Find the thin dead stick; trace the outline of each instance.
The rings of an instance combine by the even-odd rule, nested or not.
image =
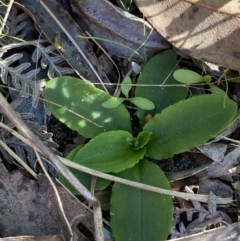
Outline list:
[[[0,28],[0,35],[2,35],[2,30],[3,32],[4,26],[5,26],[11,10],[12,6],[14,2],[14,0],[10,0],[9,4],[7,5],[7,9],[3,20],[2,23],[1,27]]]
[[[57,189],[51,178],[46,170],[38,153],[35,148],[33,148],[35,152],[37,159],[44,173],[49,181],[49,182],[52,187],[56,197],[59,209],[61,214],[62,214],[64,221],[65,221],[69,231],[70,235],[71,236],[70,241],[73,241],[73,232],[70,224],[65,214],[65,212],[63,208],[62,202]]]
[[[101,208],[100,203],[76,178],[61,162],[49,149],[27,126],[19,116],[12,108],[0,92],[0,107],[5,114],[13,123],[26,138],[26,139],[30,141],[30,146],[32,146],[42,153],[56,168],[57,170],[61,172],[64,177],[76,188],[87,200],[93,204],[94,210],[94,220],[96,240],[99,241],[104,241],[102,218]]]
[[[116,182],[117,182],[130,186],[145,190],[162,194],[178,197],[189,200],[194,200],[203,202],[208,203],[208,200],[209,196],[207,195],[195,194],[191,194],[174,191],[159,188],[144,184],[139,183],[137,182],[131,181],[111,175],[100,172],[86,167],[73,162],[68,160],[68,159],[61,157],[58,156],[58,158],[63,164],[67,166],[78,170],[89,174],[95,176],[110,180]],[[8,131],[13,135],[29,145],[31,145],[31,143],[17,132],[11,129],[11,128],[4,124],[0,122],[0,126],[4,128]],[[223,198],[217,197],[217,204],[230,204],[233,202],[232,198]],[[38,148],[38,151],[42,153],[42,149]]]
[[[167,189],[159,188],[145,184],[140,183],[121,178],[111,175],[100,172],[86,167],[68,160],[68,159],[62,157],[58,157],[64,165],[76,169],[85,173],[99,177],[116,182],[124,184],[130,186],[141,189],[162,194],[173,196],[181,198],[188,200],[194,200],[206,203],[208,203],[209,195],[193,194],[186,193],[168,190]],[[233,198],[223,198],[217,197],[217,203],[220,204],[231,204],[233,200],[231,199]]]
[[[165,88],[178,87],[189,88],[189,86],[185,84],[173,84],[169,85],[155,84],[124,84],[124,86],[128,86],[141,87],[152,87]],[[205,84],[195,84],[190,86],[192,87],[190,88],[201,90],[205,90],[207,89],[197,87],[199,86],[203,86]],[[2,85],[0,85],[2,88],[6,88],[15,90],[20,92],[24,93],[26,93],[22,91],[13,87],[6,86]],[[112,85],[110,86],[118,85],[117,83],[105,83],[106,86]],[[91,82],[90,84],[97,85],[101,85],[98,83]],[[28,93],[31,97],[32,95]],[[126,73],[125,77],[127,75]],[[213,84],[215,83],[214,81]],[[40,97],[39,99],[41,99]]]
[[[240,142],[239,140],[237,140],[230,138],[226,137],[222,137],[222,139],[230,141],[233,143],[237,144],[239,148]]]

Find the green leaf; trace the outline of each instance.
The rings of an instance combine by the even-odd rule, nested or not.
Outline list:
[[[219,94],[209,94],[198,96],[181,101],[165,109],[162,113],[157,115],[146,124],[143,129],[146,131],[152,132],[151,138],[146,147],[147,149],[146,156],[151,158],[160,159],[167,158],[179,153],[186,151],[213,138],[229,126],[236,114],[237,108],[236,103],[231,100],[226,96]]]
[[[102,103],[108,100],[111,96],[105,92],[80,79],[72,77],[62,76],[53,79],[47,82],[45,89],[45,96],[46,100],[51,102],[48,105],[53,114],[62,122],[72,129],[76,131],[83,136],[92,138],[100,133],[111,130],[122,130],[131,131],[131,123],[129,114],[123,104],[113,109],[107,109],[101,106]],[[57,107],[54,103],[58,105]]]
[[[112,190],[110,211],[111,213],[111,219],[110,224],[116,241],[124,241],[128,240],[135,241],[155,241],[166,240],[171,228],[173,213],[173,206],[171,197],[164,195],[143,190],[117,183],[115,183]],[[118,174],[119,177],[153,186],[170,190],[170,186],[168,181],[164,174],[158,166],[145,160],[142,160],[132,168]]]
[[[85,144],[81,145],[80,145],[73,149],[66,157],[68,160],[73,160],[76,155],[78,152]]]
[[[178,86],[174,86],[179,84],[172,76],[173,71],[179,68],[178,64],[177,55],[173,50],[168,50],[156,55],[148,61],[138,79],[137,84],[146,85],[151,85],[149,86],[137,86],[135,92],[135,97],[143,97],[153,102],[156,108],[150,111],[139,109],[138,108],[137,115],[142,123],[144,118],[147,114],[151,114],[153,116],[159,113],[168,106],[186,98],[188,93],[187,88]],[[164,87],[165,84],[168,87]],[[173,86],[169,87],[171,84]]]
[[[211,83],[208,84],[211,90],[212,94],[221,94],[226,95],[226,92],[220,88],[215,85]]]
[[[123,80],[121,86],[121,90],[123,94],[124,94],[127,99],[129,95],[129,93],[130,89],[131,91],[132,85],[131,87],[132,82],[130,77],[128,76],[126,76]]]
[[[127,99],[134,104],[136,106],[144,110],[151,110],[155,108],[155,106],[152,101],[149,100],[145,98],[141,97],[135,97]]]
[[[115,108],[119,106],[121,104],[123,104],[121,103],[127,99],[125,98],[111,97],[111,98],[104,102],[103,102],[101,106],[105,108]]]
[[[179,69],[175,71],[174,70],[173,77],[179,82],[185,84],[191,84],[200,83],[204,81],[203,77],[197,73],[193,71],[185,69]]]
[[[133,138],[129,132],[123,131],[111,131],[104,133],[100,134],[90,141],[82,148],[80,150],[74,158],[74,161],[80,164],[98,171],[107,172],[119,172],[132,167],[141,159],[142,159],[147,149],[144,148],[137,150],[132,149],[132,147],[129,143],[128,140]]]
[[[137,150],[142,148],[149,142],[151,133],[146,131],[141,131],[143,132],[140,132],[135,140],[133,145],[133,149]]]
[[[89,190],[90,190],[91,186],[91,175],[82,172],[73,168],[68,167],[68,168],[79,181]],[[58,178],[61,183],[73,194],[75,195],[79,195],[80,194],[68,181],[61,173],[59,173]],[[102,190],[106,188],[112,182],[110,181],[105,179],[99,178],[98,177],[95,186],[95,190]],[[69,160],[73,161],[74,159],[74,158],[78,152],[84,145],[80,145],[74,149],[68,154],[66,158]]]
[[[99,171],[106,172],[118,172],[131,167],[135,165],[140,159],[142,159],[146,151],[146,150],[143,146],[141,150],[135,150],[131,143],[133,138],[131,134],[125,131],[112,131],[110,132],[102,133],[95,137],[76,152],[76,150],[70,153],[69,157],[70,156],[74,162]],[[91,181],[91,177],[90,175],[74,169],[70,167],[69,169],[80,181],[84,186],[90,190]],[[97,190],[102,190],[108,186],[111,182],[111,181],[99,178],[98,177],[95,188]],[[60,174],[59,179],[73,194],[79,194],[66,179]],[[148,132],[144,132],[141,137],[142,146],[147,140]],[[145,140],[143,139],[145,134]]]

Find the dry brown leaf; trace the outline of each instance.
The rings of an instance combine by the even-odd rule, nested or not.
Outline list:
[[[228,145],[221,143],[213,143],[209,144],[203,145],[197,147],[199,150],[214,161],[216,162],[220,162],[223,161],[225,152],[226,152]]]
[[[43,175],[38,175],[38,181],[31,180],[24,176],[18,171],[16,171],[9,173],[0,161],[0,195],[1,199],[0,204],[0,232],[2,236],[7,237],[11,236],[30,235],[34,236],[53,235],[60,234],[64,236],[65,240],[69,240],[69,234],[68,229],[59,211],[58,205],[53,190],[47,178]],[[81,203],[64,188],[58,182],[54,181],[60,195],[64,210],[70,223],[78,217],[79,222],[88,227],[92,225],[89,222],[89,217]],[[80,240],[88,240],[84,238]]]
[[[97,41],[104,47],[112,53],[118,56],[126,58],[130,58],[141,62],[145,61],[155,54],[156,52],[170,48],[170,44],[158,33],[152,29],[152,28],[147,22],[128,13],[111,4],[109,1],[103,0],[95,0],[93,5],[90,0],[71,0],[72,4],[76,6],[76,10],[80,18],[79,24],[83,30],[90,32],[92,36],[97,37]]]
[[[179,198],[177,199],[179,204],[181,208],[181,209],[185,209],[186,211],[186,215],[187,221],[190,221],[188,222],[192,221],[193,217],[193,215],[196,211],[197,210],[193,210],[193,209],[189,203],[187,203],[189,202],[183,199]]]
[[[204,0],[199,1],[193,0],[164,0],[160,1],[150,0],[136,0],[137,5],[151,24],[155,27],[157,31],[182,52],[195,58],[204,60],[226,67],[238,70],[240,67],[240,43],[239,39],[240,35],[240,2],[237,0],[208,1]]]
[[[199,173],[202,175],[206,176],[201,178],[207,178],[205,177],[212,178],[219,177],[222,179],[227,180],[231,182],[233,182],[232,176],[234,176],[238,175],[238,173],[234,173],[233,168],[240,164],[240,148],[236,148],[236,149],[230,152],[225,156],[223,161],[221,162],[215,162],[204,170],[203,173]]]
[[[224,183],[219,180],[209,179],[200,179],[199,182],[199,194],[208,194],[211,192],[212,192],[216,195],[220,197],[226,198],[228,197],[232,197],[233,193],[231,186]]]
[[[216,228],[211,230],[202,232],[197,234],[191,235],[176,239],[172,239],[172,241],[191,241],[195,240],[210,241],[216,240],[229,241],[234,241],[238,240],[239,235],[240,231],[240,222],[236,222],[236,223],[228,225],[227,227]]]
[[[113,91],[112,85],[108,85],[105,87],[103,83],[111,84],[109,80],[103,71],[102,68],[98,62],[96,57],[90,44],[86,39],[79,37],[84,35],[81,30],[75,22],[70,16],[61,6],[57,1],[51,0],[31,1],[33,0],[19,0],[13,2],[19,7],[23,9],[36,23],[47,38],[58,50],[61,54],[72,67],[80,77],[90,81],[91,82],[96,84],[101,83],[98,87],[106,90]]]
[[[187,234],[185,226],[183,222],[181,222],[183,221],[179,222],[179,230],[181,234]]]
[[[217,215],[218,215],[217,211],[216,196],[211,190],[209,194],[208,209],[209,211],[212,216]]]

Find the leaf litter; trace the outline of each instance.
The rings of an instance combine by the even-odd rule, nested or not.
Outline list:
[[[31,180],[18,171],[9,173],[1,161],[0,165],[1,197],[1,205],[0,209],[2,210],[0,214],[1,226],[1,234],[6,237],[27,235],[32,236],[59,235],[69,239],[69,233],[65,223],[59,212],[59,208],[54,195],[53,194],[53,190],[45,176],[41,174],[38,175],[38,180]],[[58,182],[54,181],[61,199],[65,212],[70,223],[74,223],[76,226],[80,223],[87,228],[92,229],[91,215],[87,212],[85,207],[72,195]],[[80,233],[81,237],[85,236]],[[74,230],[77,227],[73,227]]]

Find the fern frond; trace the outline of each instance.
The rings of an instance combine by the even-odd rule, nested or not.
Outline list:
[[[6,84],[7,84],[7,78],[9,73],[13,72],[9,66],[21,58],[22,58],[23,54],[19,53],[20,54],[14,54],[9,57],[5,59],[0,59],[0,66],[1,72],[0,76],[3,83]],[[31,64],[30,63],[26,63],[25,67],[24,69],[28,68]],[[20,89],[19,87],[16,89]]]
[[[8,17],[8,20],[6,24],[7,28],[7,32],[6,30],[3,31],[3,33],[9,35],[2,38],[0,38],[0,45],[3,46],[14,42],[18,42],[19,40],[16,39],[23,39],[27,34],[27,32],[25,30],[27,15],[20,10],[14,5],[13,5],[10,13]],[[1,6],[0,9],[0,16],[2,17],[4,16],[6,11],[6,7],[5,6]]]
[[[51,115],[44,101],[44,88],[47,79],[63,75],[74,74],[73,68],[68,68],[65,60],[58,52],[55,47],[43,39],[39,39],[39,34],[36,30],[32,21],[23,11],[14,6],[9,16],[3,36],[0,36],[0,81],[9,86],[9,93],[12,100],[11,106],[18,112],[29,127],[49,148],[59,155],[62,153],[57,152],[58,145],[52,141],[52,133],[47,132],[47,127],[43,125],[45,121],[46,114]],[[21,141],[17,139],[6,130],[0,129],[0,137],[24,162],[28,163],[32,168],[36,169],[36,158],[34,150]],[[10,163],[15,163],[13,158],[0,145],[0,152],[5,159]],[[56,169],[41,156],[46,169],[54,176],[56,176]],[[15,126],[7,118],[3,118],[5,123],[13,129]],[[5,15],[6,8],[0,6],[0,18]],[[0,109],[0,114],[3,116]]]
[[[8,83],[9,75],[11,76],[13,86],[17,89],[24,93],[25,97],[29,97],[29,88],[30,86],[32,90],[36,88],[36,84],[35,80],[36,76],[40,71],[40,69],[38,68],[30,71],[26,73],[23,73],[32,65],[29,62],[23,63],[15,67],[9,66],[12,65],[15,61],[19,61],[23,56],[23,54],[19,53],[18,54],[14,54],[4,59],[0,58],[0,71],[1,69],[0,77],[3,83],[6,84]],[[35,96],[38,97],[39,99],[39,96]]]
[[[1,128],[0,129],[0,137],[10,148],[14,150],[14,151],[24,162],[29,164],[32,169],[36,170],[36,165],[37,159],[34,151],[31,146],[29,146],[25,143],[18,139],[10,133],[5,130]],[[35,122],[30,121],[30,120],[33,116],[32,114],[26,113],[22,113],[21,116],[22,118],[33,132],[54,152],[58,155],[62,155],[55,149],[59,147],[58,146],[52,139],[52,133],[48,133],[47,131],[47,127],[45,126],[41,126],[39,125]],[[11,156],[0,146],[0,151],[5,159],[11,164],[13,163],[16,164]],[[41,155],[41,158],[43,161],[46,168],[52,175],[52,176],[56,176],[56,171]],[[8,125],[9,127],[14,128],[16,127],[12,124],[14,123],[9,122],[7,118],[4,118],[4,123]],[[11,105],[13,106],[17,103],[15,101],[15,103]]]
[[[47,68],[48,65],[49,67],[47,74],[49,78],[50,79],[59,76],[63,75],[72,74],[74,73],[74,70],[72,68],[64,67],[59,66],[65,62],[65,60],[62,56],[54,54],[55,49],[56,50],[55,46],[51,45],[44,48],[42,45],[40,45],[36,47],[32,55],[32,61],[36,63],[37,62],[41,59],[40,64],[41,62],[41,66],[43,69]]]

